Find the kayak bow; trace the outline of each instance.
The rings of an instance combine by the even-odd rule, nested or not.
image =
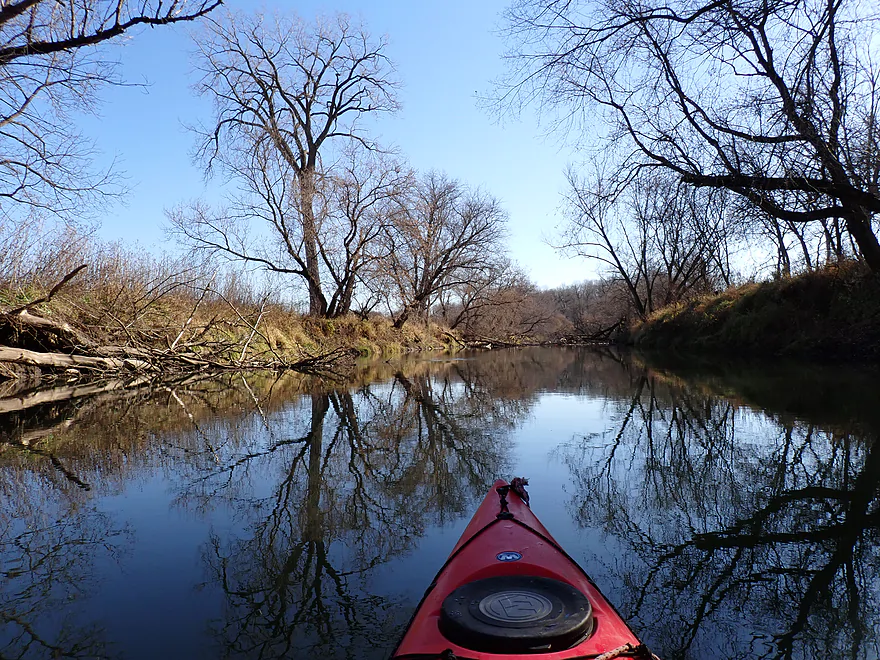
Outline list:
[[[648,658],[653,657],[583,570],[557,543],[529,508],[523,480],[515,479],[511,485],[498,479],[478,509],[450,555],[427,590],[392,658],[400,660],[511,660],[515,659],[566,660],[610,660],[617,657]]]

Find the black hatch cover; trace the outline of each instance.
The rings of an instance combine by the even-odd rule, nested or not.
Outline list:
[[[501,653],[536,653],[563,650],[572,647],[587,637],[593,629],[592,607],[585,595],[569,584],[543,577],[511,575],[478,580],[461,586],[448,595],[442,604],[440,624],[441,632],[451,641],[460,646],[478,651]]]

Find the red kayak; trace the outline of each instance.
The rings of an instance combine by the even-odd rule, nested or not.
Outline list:
[[[558,544],[530,510],[524,480],[514,479],[511,486],[501,479],[495,482],[449,557],[426,592],[392,658],[403,660],[527,660],[609,660],[617,658],[654,658],[578,564]]]

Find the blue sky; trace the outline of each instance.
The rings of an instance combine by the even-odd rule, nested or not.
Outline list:
[[[310,20],[317,14],[344,11],[362,19],[372,35],[387,35],[390,55],[403,85],[399,94],[402,111],[377,123],[382,143],[395,145],[418,170],[437,169],[473,185],[479,185],[500,199],[510,215],[510,253],[540,287],[551,287],[596,276],[590,265],[582,260],[566,260],[544,243],[559,223],[560,192],[564,189],[563,167],[578,157],[556,137],[543,137],[543,128],[533,114],[500,122],[477,104],[476,96],[491,91],[491,81],[503,72],[504,41],[497,33],[506,0],[458,0],[421,2],[311,1],[263,3],[227,0],[227,9],[294,12]],[[104,160],[115,159],[131,190],[125,204],[110,209],[102,218],[102,237],[135,242],[150,250],[173,249],[163,231],[165,209],[187,200],[218,195],[218,182],[205,182],[201,170],[190,161],[194,138],[183,125],[210,120],[210,104],[192,93],[191,41],[186,28],[146,30],[112,52],[123,63],[120,70],[127,83],[147,82],[147,87],[129,86],[103,89],[99,117],[86,119],[84,131],[96,139]]]

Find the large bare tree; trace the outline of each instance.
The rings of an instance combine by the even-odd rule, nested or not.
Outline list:
[[[208,22],[206,32],[197,38],[198,66],[203,75],[197,90],[214,101],[213,123],[201,128],[198,154],[209,173],[216,168],[257,195],[255,215],[263,214],[280,240],[284,257],[294,265],[275,268],[260,256],[267,268],[300,275],[308,286],[310,314],[326,315],[330,304],[323,288],[320,244],[323,165],[330,144],[355,142],[368,149],[375,147],[358,123],[359,117],[397,109],[392,66],[385,54],[385,40],[373,40],[362,27],[343,14],[309,23],[297,17],[232,14]],[[204,243],[202,247],[226,249],[222,238]],[[235,257],[251,260],[249,253]],[[196,242],[202,239],[193,231]]]
[[[292,275],[309,282],[301,206],[296,177],[272,145],[264,144],[249,155],[250,163],[239,171],[238,187],[227,195],[227,203],[215,208],[202,201],[181,205],[167,212],[173,232],[196,253],[218,257],[283,276]],[[367,150],[351,143],[341,158],[328,170],[322,169],[316,179],[312,210],[316,228],[314,242],[322,278],[318,296],[321,307],[315,314],[329,318],[343,316],[351,311],[357,289],[372,270],[372,264],[379,258],[382,235],[397,210],[399,197],[413,180],[411,172],[384,153]]]
[[[220,5],[220,0],[174,1],[80,0],[0,0],[0,214],[0,218],[27,217],[31,212],[54,214],[65,219],[83,213],[86,204],[111,191],[109,173],[94,172],[91,161],[92,147],[79,133],[71,116],[73,112],[94,109],[96,90],[103,84],[117,82],[114,62],[107,60],[97,46],[105,42],[116,41],[144,26],[159,26],[194,20]]]
[[[481,274],[497,268],[505,259],[505,226],[507,215],[497,199],[479,190],[470,189],[463,184],[436,172],[424,174],[416,186],[398,199],[398,210],[383,233],[383,252],[375,263],[373,286],[382,287],[387,294],[390,305],[398,307],[394,325],[400,329],[411,317],[426,320],[431,306],[441,294],[478,280]]]
[[[513,46],[511,75],[503,92],[506,103],[528,103],[535,94],[570,118],[590,119],[600,108],[613,125],[608,137],[626,145],[633,168],[662,167],[676,172],[687,184],[731,189],[770,216],[791,224],[841,220],[870,268],[880,272],[880,246],[874,229],[880,208],[880,157],[877,35],[878,15],[873,4],[856,0],[807,0],[768,3],[764,0],[620,2],[616,0],[517,0],[507,15]]]
[[[383,233],[390,228],[399,209],[397,200],[415,185],[415,174],[385,154],[363,150],[353,144],[326,179],[326,215],[318,241],[322,264],[331,281],[324,287],[333,293],[328,296],[327,316],[340,316],[351,311],[356,289],[371,272],[373,264],[381,258]]]

